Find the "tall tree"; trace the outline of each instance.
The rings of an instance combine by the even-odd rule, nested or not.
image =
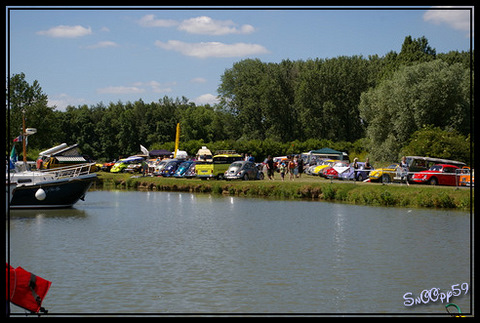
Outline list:
[[[469,124],[470,105],[469,98],[469,72],[459,64],[450,65],[440,60],[436,60],[409,66],[403,66],[389,79],[383,81],[376,87],[362,94],[359,108],[361,117],[367,125],[367,136],[372,144],[371,151],[375,159],[390,161],[397,159],[400,148],[408,142],[412,133],[425,126],[430,125],[444,129],[456,129],[463,134],[470,133]]]
[[[34,136],[30,136],[28,143],[30,148],[42,148],[55,143],[54,137],[57,132],[56,125],[56,115],[53,107],[48,107],[48,98],[40,86],[39,82],[35,79],[31,85],[26,81],[24,73],[12,75],[8,81],[8,87],[6,91],[7,106],[10,110],[6,110],[6,119],[10,127],[10,132],[6,128],[6,136],[7,140],[11,140],[21,134],[22,124],[22,111],[25,111],[26,126],[36,128],[37,132]]]

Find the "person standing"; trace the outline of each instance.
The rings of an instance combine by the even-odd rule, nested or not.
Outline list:
[[[294,172],[296,165],[295,161],[293,157],[294,156],[290,156],[290,158],[288,164],[288,170],[290,174],[290,180],[294,180],[295,176],[295,170]]]
[[[270,180],[274,180],[274,163],[273,159],[271,155],[270,154],[267,158],[266,164],[267,170],[267,175],[269,179]]]
[[[301,176],[304,170],[304,162],[302,157],[300,156],[298,159],[298,177],[301,178]]]
[[[282,181],[284,181],[286,170],[287,172],[287,166],[286,161],[282,160],[280,163],[280,168],[279,166],[280,172],[280,173]]]
[[[357,181],[357,177],[359,165],[358,162],[358,158],[354,158],[354,163],[353,161],[352,165],[354,172],[354,181]]]
[[[408,178],[408,174],[409,170],[408,163],[406,162],[406,158],[407,157],[403,156],[401,161],[400,163],[401,179],[402,182],[405,177],[405,181],[408,186],[409,186]]]

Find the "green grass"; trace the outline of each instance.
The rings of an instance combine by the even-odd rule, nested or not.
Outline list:
[[[470,190],[466,188],[459,188],[444,186],[437,186],[394,184],[385,185],[374,183],[349,182],[335,180],[331,181],[326,179],[305,175],[300,179],[291,181],[287,178],[282,182],[278,176],[274,181],[265,180],[259,181],[238,181],[187,179],[152,177],[139,177],[128,174],[118,174],[99,172],[99,182],[96,186],[107,189],[128,189],[162,191],[171,191],[222,194],[235,196],[262,197],[286,199],[305,199],[319,201],[333,201],[360,205],[406,207],[436,208],[447,209],[470,210],[474,203],[470,198]]]

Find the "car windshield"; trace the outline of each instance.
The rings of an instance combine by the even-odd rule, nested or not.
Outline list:
[[[442,166],[440,165],[435,165],[431,167],[430,170],[433,171],[440,171],[442,170]]]
[[[233,163],[229,166],[232,167],[238,167],[238,168],[242,166],[242,163],[240,162],[234,162],[236,163]]]

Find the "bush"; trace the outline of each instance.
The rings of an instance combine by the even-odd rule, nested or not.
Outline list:
[[[449,159],[461,161],[470,164],[470,136],[466,137],[454,130],[443,130],[437,127],[426,126],[426,127],[413,133],[409,142],[401,151],[402,156],[403,155],[424,156]]]

